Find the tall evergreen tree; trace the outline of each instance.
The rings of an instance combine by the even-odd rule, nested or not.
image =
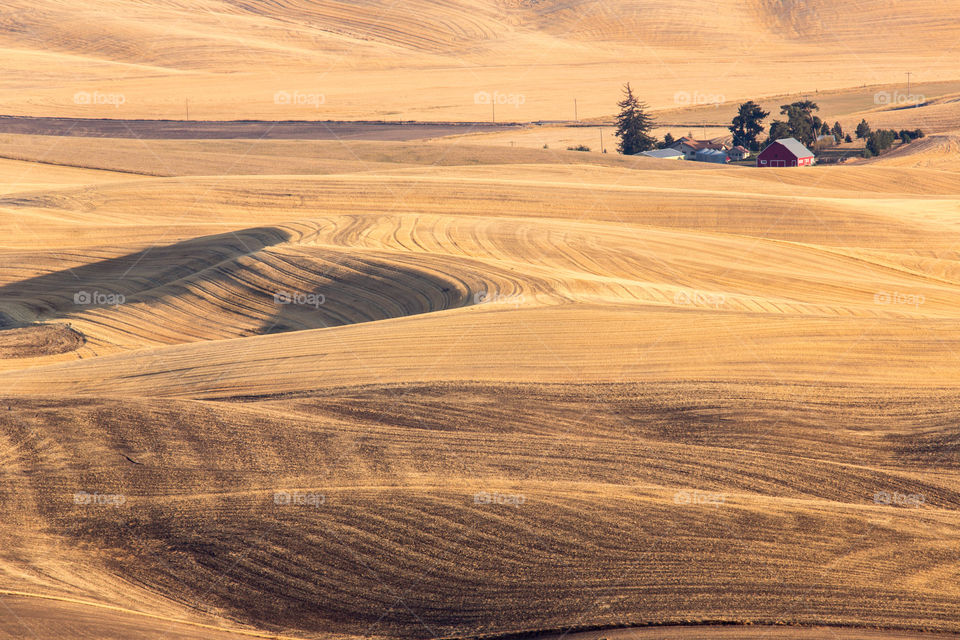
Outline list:
[[[855,134],[858,139],[868,138],[871,132],[871,128],[865,119],[862,119],[856,128]]]
[[[616,119],[617,125],[615,134],[620,140],[618,150],[625,155],[632,155],[649,150],[655,146],[656,140],[649,133],[654,125],[654,120],[647,112],[647,105],[639,100],[633,93],[629,83],[626,83],[623,90],[624,96],[618,103],[620,111]]]
[[[758,136],[763,130],[762,122],[769,114],[753,101],[749,101],[739,105],[738,114],[733,119],[729,129],[733,135],[733,144],[743,146],[753,151],[759,150]]]

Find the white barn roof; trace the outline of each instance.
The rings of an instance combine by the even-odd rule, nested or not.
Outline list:
[[[779,139],[776,142],[787,148],[792,154],[798,158],[812,157],[815,154],[808,149],[799,141],[792,137]]]

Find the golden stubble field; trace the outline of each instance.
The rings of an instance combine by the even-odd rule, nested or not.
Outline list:
[[[411,143],[262,142],[250,145],[243,176],[230,172],[241,141],[151,142],[151,156],[136,156],[130,140],[86,140],[9,136],[2,141],[7,185],[2,210],[0,373],[0,445],[5,509],[0,564],[6,635],[88,633],[101,637],[215,637],[202,625],[295,637],[448,637],[604,626],[707,623],[836,625],[956,632],[960,541],[956,365],[960,351],[957,239],[960,173],[914,166],[949,158],[938,144],[915,143],[915,161],[764,171],[551,151]],[[327,158],[308,173],[300,153]],[[787,629],[782,637],[818,637],[815,630]]]
[[[236,0],[192,0],[188,2],[109,0],[7,0],[0,10],[0,46],[4,62],[2,85],[5,114],[134,118],[267,119],[401,119],[487,121],[491,116],[490,100],[500,102],[497,118],[504,121],[573,119],[576,99],[580,118],[607,116],[623,82],[630,79],[654,108],[712,103],[719,95],[729,101],[781,94],[903,83],[912,71],[914,82],[957,81],[958,3],[921,0],[839,2],[835,0],[678,0],[670,3],[641,0],[373,0],[369,2],[290,0],[255,2]]]
[[[873,160],[799,170],[725,167],[566,151],[582,132],[557,125],[419,141],[115,139],[0,133],[0,638],[458,638],[536,636],[543,640],[649,638],[934,638],[960,635],[960,180],[956,2],[699,2],[369,2],[21,2],[0,8],[5,115],[113,117],[205,118],[481,120],[488,116],[477,90],[524,97],[501,110],[513,119],[567,118],[575,93],[583,120],[606,121],[622,80],[640,85],[663,123],[719,125],[739,97],[758,97],[768,108],[805,96],[819,101],[826,120],[925,129],[929,136]],[[900,110],[897,95],[904,70],[913,70],[923,106]]]

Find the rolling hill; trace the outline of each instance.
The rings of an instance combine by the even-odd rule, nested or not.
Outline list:
[[[10,329],[0,332],[0,451],[9,516],[1,529],[0,582],[19,622],[0,629],[14,638],[25,632],[208,636],[205,626],[269,637],[446,637],[657,624],[828,625],[957,633],[960,485],[955,370],[960,262],[955,246],[960,174],[899,163],[764,171],[524,149],[361,142],[260,142],[245,167],[272,156],[274,172],[227,175],[238,141],[159,142],[147,162],[180,175],[144,175],[128,140],[98,140],[85,157],[83,140],[9,136],[7,171],[22,166],[26,182],[8,184],[0,209],[10,233],[2,244],[0,311]],[[357,162],[305,172],[304,158],[338,154]],[[86,168],[32,163],[30,151]],[[805,637],[803,627],[785,626],[765,637]],[[921,159],[936,141],[913,147]]]
[[[683,0],[433,0],[344,2],[295,0],[8,0],[0,10],[3,97],[0,154],[0,638],[181,638],[589,640],[736,638],[944,638],[960,636],[960,144],[959,1]],[[815,98],[829,122],[926,129],[928,136],[873,159],[804,169],[759,169],[560,150],[569,144],[613,144],[610,131],[558,123],[476,131],[472,121],[571,120],[574,98],[585,125],[605,122],[628,79],[674,132],[725,125],[737,100],[756,97],[769,110],[792,99]],[[380,135],[358,122],[311,136],[312,123],[287,123],[292,140],[269,135],[280,120],[430,120],[433,133]],[[61,136],[27,126],[37,117],[60,117]],[[914,78],[907,106],[899,95],[907,70]],[[198,127],[225,135],[193,139]]]
[[[909,70],[917,81],[955,80],[956,28],[960,3],[919,0],[893,3],[877,0],[855,2],[758,0],[704,4],[701,0],[675,2],[576,0],[438,0],[351,2],[200,0],[194,2],[93,0],[79,4],[53,0],[10,0],[0,11],[0,45],[5,61],[3,114],[132,118],[281,119],[490,120],[489,98],[501,103],[498,120],[573,119],[573,99],[578,99],[580,118],[610,115],[622,82],[633,81],[654,108],[667,108],[696,103],[707,95],[730,101],[776,94],[903,82]]]

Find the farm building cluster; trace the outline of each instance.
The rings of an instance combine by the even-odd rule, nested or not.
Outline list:
[[[742,161],[750,158],[750,151],[742,146],[728,146],[720,142],[682,137],[666,148],[642,152],[637,155],[660,159],[696,161],[723,164]],[[811,166],[814,162],[814,154],[795,138],[783,138],[772,142],[756,156],[756,167],[788,167]]]

